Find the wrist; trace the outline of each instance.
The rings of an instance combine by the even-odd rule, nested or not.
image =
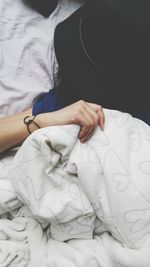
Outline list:
[[[41,128],[47,127],[53,125],[52,117],[50,112],[48,113],[42,113],[37,115],[35,119],[35,121],[40,127]]]
[[[29,134],[33,133],[34,131],[40,128],[40,127],[36,121],[35,122],[36,116],[28,115],[24,117],[23,121],[26,126],[27,130]]]

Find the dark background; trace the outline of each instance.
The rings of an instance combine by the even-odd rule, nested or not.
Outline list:
[[[24,3],[29,6],[33,9],[35,10],[45,17],[48,17],[56,7],[58,3],[58,0],[23,0]]]

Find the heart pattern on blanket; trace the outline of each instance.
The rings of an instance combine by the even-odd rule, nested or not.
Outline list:
[[[56,223],[51,224],[51,237],[56,240],[60,240],[61,241],[74,238],[80,238],[80,240],[83,236],[85,239],[86,235],[88,240],[89,239],[92,238],[93,228],[93,223],[95,219],[95,216],[88,216],[90,217],[81,216],[74,220],[66,222],[67,223],[55,224]]]
[[[41,129],[36,135],[30,136],[34,144],[38,144],[41,155],[34,160],[25,162],[18,168],[17,161],[13,165],[15,171],[11,173],[11,178],[15,188],[20,185],[19,192],[23,197],[25,194],[25,201],[29,200],[29,207],[38,221],[42,219],[50,223],[51,230],[53,238],[61,241],[66,241],[71,238],[91,238],[94,230],[96,215],[105,226],[105,230],[111,233],[112,238],[114,238],[124,246],[128,246],[134,248],[148,232],[149,226],[150,211],[148,199],[149,190],[147,186],[148,182],[143,183],[144,175],[144,170],[149,176],[149,162],[148,158],[150,153],[147,149],[146,141],[149,135],[149,128],[140,123],[138,125],[138,120],[127,114],[114,113],[116,117],[111,116],[109,110],[106,113],[106,123],[104,132],[98,127],[90,140],[83,144],[78,140],[78,134],[74,137],[77,128],[71,133],[74,126],[58,127],[49,127],[49,130],[45,129]],[[21,149],[26,149],[26,153],[32,150],[31,142],[23,145]],[[100,230],[101,226],[99,223],[96,230]],[[36,145],[32,148],[35,152]],[[45,145],[42,144],[42,138]],[[17,171],[20,168],[22,172]]]
[[[147,233],[149,233],[150,221],[150,208],[145,209],[145,208],[141,209],[137,209],[128,211],[124,213],[124,217],[127,223],[131,224],[130,231],[133,233],[139,232],[144,229],[145,229]],[[143,219],[144,217],[144,221]]]
[[[30,206],[30,196],[28,192],[27,193],[26,180],[28,180],[29,177],[24,177],[24,180],[19,180],[18,178],[17,185],[17,191],[18,191],[20,192],[19,197],[23,203],[24,203],[28,206]]]
[[[136,133],[133,131],[131,131],[131,133],[130,131],[128,135],[129,139],[129,147],[132,152],[137,152],[139,149],[142,143],[142,141],[140,135],[141,134]]]
[[[30,137],[24,142],[28,142],[29,146],[31,147],[32,153],[28,153],[28,151],[24,150],[20,150],[17,155],[18,159],[18,162],[21,164],[17,166],[19,166],[22,164],[38,159],[40,156],[41,158],[43,157],[48,159],[46,160],[54,164],[51,165],[56,165],[59,160],[61,156],[61,153],[59,153],[53,149],[49,149],[52,148],[51,143],[46,133],[44,134],[42,139],[39,140],[39,143],[36,142],[36,137],[37,139],[40,135],[39,131],[35,131],[37,132],[33,133],[31,139]]]
[[[139,167],[141,171],[142,172],[147,175],[150,175],[150,161],[143,161],[145,162],[140,162],[139,165]]]
[[[68,189],[61,193],[60,197],[60,201],[65,208],[66,209],[68,209],[68,215],[69,213],[69,209],[72,214],[73,210],[74,210],[75,213],[78,213],[79,216],[83,214],[84,212],[89,210],[91,209],[91,205],[90,203],[85,196],[85,195],[77,183],[71,183],[68,188]],[[75,202],[79,203],[78,204],[78,205],[75,205]],[[79,210],[77,207],[80,207]],[[76,206],[76,208],[74,207]]]
[[[107,173],[109,172],[109,176],[110,176],[112,180],[116,185],[116,190],[120,192],[122,192],[126,190],[129,184],[130,180],[129,172],[125,167],[123,163],[114,150],[109,150],[105,157],[104,168],[104,175],[108,175]],[[110,167],[111,165],[111,169]]]

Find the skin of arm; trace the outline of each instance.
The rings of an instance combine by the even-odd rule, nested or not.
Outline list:
[[[19,113],[15,115],[0,118],[0,153],[8,149],[9,148],[19,144],[28,137],[29,134],[23,121],[24,117],[33,115],[32,114],[32,110],[30,108],[29,110]]]
[[[81,126],[79,134],[79,138],[82,143],[89,139],[92,135],[98,124],[103,130],[104,124],[104,115],[103,110],[101,106],[93,103],[89,103],[82,100],[77,102],[64,108],[57,111],[39,114],[36,117],[34,121],[38,124],[40,128],[57,125],[77,124]],[[1,118],[0,119],[0,153],[8,149],[21,143],[29,136],[29,131],[28,133],[27,127],[24,122],[24,118],[27,116],[32,116],[32,108],[25,111],[14,115]],[[33,132],[38,129],[36,125],[33,122],[30,126],[30,131]]]

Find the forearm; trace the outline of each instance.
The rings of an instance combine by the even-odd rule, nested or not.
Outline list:
[[[22,142],[27,138],[29,134],[27,130],[27,128],[23,121],[24,117],[29,115],[29,117],[32,113],[31,109],[26,111],[25,111],[12,116],[4,117],[0,119],[0,153],[8,149],[9,148],[21,143]]]
[[[23,142],[29,135],[30,134],[24,122],[24,118],[29,115],[29,118],[32,118],[32,109],[28,110],[11,116],[0,118],[0,153],[10,148]],[[53,113],[44,113],[36,116],[35,120],[35,123],[34,122],[29,125],[29,129],[31,133],[38,129],[36,125],[37,124],[41,128],[53,125],[60,124],[59,120],[57,115],[53,117]]]
[[[46,127],[54,125],[58,125],[77,124],[81,126],[81,129],[79,134],[79,138],[83,143],[90,138],[94,131],[96,126],[99,125],[103,130],[104,122],[104,115],[102,107],[96,104],[90,103],[83,101],[79,101],[62,109],[56,111],[44,113],[39,114],[35,117],[32,116],[32,109],[23,112],[12,116],[5,117],[0,119],[0,153],[14,146],[23,142],[27,138],[29,134],[40,128]],[[27,121],[27,125],[24,121],[24,118],[28,116]],[[28,122],[32,122],[29,125]]]

